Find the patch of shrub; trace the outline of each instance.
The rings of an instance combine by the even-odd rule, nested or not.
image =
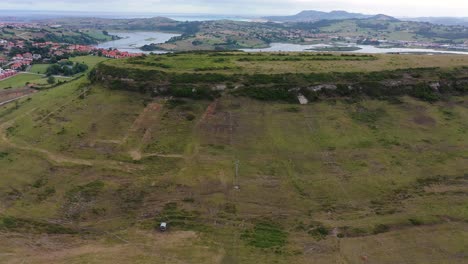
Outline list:
[[[392,138],[394,139],[388,138],[381,138],[380,140],[379,138],[379,142],[383,145],[381,146],[388,147],[395,146],[399,146],[401,145],[397,138]]]
[[[37,188],[42,188],[40,187],[44,186],[48,183],[48,179],[44,177],[42,177],[38,179],[32,184],[32,187]]]
[[[423,84],[412,87],[411,95],[422,100],[429,102],[434,102],[439,100],[440,98],[440,94],[436,93],[432,88],[427,85]]]
[[[373,146],[373,142],[368,140],[364,140],[364,141],[357,142],[356,147],[357,148],[369,148]]]
[[[15,135],[17,128],[17,126],[11,126],[6,129],[6,133],[8,136],[12,136]]]
[[[236,214],[237,212],[237,208],[235,204],[231,203],[226,203],[224,206],[224,212],[232,214]]]
[[[269,101],[280,101],[295,102],[296,99],[294,94],[290,92],[287,88],[283,87],[276,86],[274,87],[248,87],[237,90],[234,94],[248,97],[253,98],[258,100]]]
[[[184,105],[188,102],[185,101],[180,99],[175,98],[177,99],[171,99],[166,102],[166,104],[169,109],[173,109],[179,106]]]
[[[56,191],[54,187],[46,187],[44,190],[37,195],[37,200],[39,201],[43,201],[45,200],[56,193]]]
[[[453,120],[456,116],[456,114],[454,112],[447,109],[442,109],[440,110],[444,116],[444,119],[447,120]]]
[[[196,116],[192,113],[187,113],[185,116],[185,117],[187,121],[191,121],[195,120]]]
[[[3,228],[9,229],[13,228],[17,226],[16,219],[14,217],[10,217],[6,216],[1,219],[3,221],[0,223],[0,227],[5,227]]]
[[[13,231],[18,232],[40,233],[55,234],[73,234],[77,233],[75,230],[56,224],[41,222],[38,221],[10,216],[0,216],[0,230],[4,229],[5,230]]]
[[[259,248],[267,249],[274,248],[280,248],[287,244],[287,233],[281,229],[281,228],[278,224],[267,222],[261,222],[256,224],[252,230],[248,230],[244,232],[241,236],[242,239],[246,241],[250,245]]]
[[[91,200],[95,198],[102,190],[104,188],[105,184],[104,182],[100,180],[96,180],[91,182],[87,184],[74,187],[69,191],[67,193],[68,198],[71,200],[76,199],[73,197],[79,196],[84,199],[87,200]]]
[[[196,87],[188,85],[177,85],[179,86],[174,86],[169,90],[170,94],[176,97],[182,97],[196,99],[207,99],[211,100],[219,96],[219,91],[213,91],[208,87]]]
[[[389,103],[394,105],[398,105],[403,104],[403,102],[399,97],[395,96],[385,96],[379,99],[385,100]]]
[[[413,218],[411,218],[407,220],[413,225],[418,226],[419,226],[423,224],[424,223],[420,220]]]
[[[365,108],[366,107],[359,106],[357,110],[351,113],[351,117],[356,121],[364,123],[373,124],[378,121],[381,117],[385,115],[385,110],[381,108],[378,108],[374,110]]]
[[[192,197],[186,197],[181,201],[188,203],[194,203],[195,201],[196,200]]]
[[[340,232],[338,235],[338,237],[356,237],[368,235],[368,233],[365,229],[347,226],[345,226],[339,228]]]
[[[388,232],[390,229],[391,228],[387,225],[383,224],[379,224],[374,227],[373,232],[374,234],[378,234]]]
[[[167,222],[171,228],[172,227],[179,228],[185,230],[203,230],[205,227],[199,220],[200,213],[197,211],[188,211],[184,209],[180,209],[176,202],[166,203],[160,215],[156,219],[156,227],[162,222]]]
[[[324,226],[321,224],[320,224],[313,226],[308,232],[308,234],[319,240],[322,239],[323,239],[329,234],[329,230]]]
[[[0,159],[4,159],[5,158],[10,155],[9,154],[8,152],[0,152]]]

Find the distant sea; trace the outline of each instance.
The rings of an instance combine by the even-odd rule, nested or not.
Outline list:
[[[115,19],[147,18],[156,17],[165,17],[180,21],[197,21],[220,20],[250,21],[257,17],[250,16],[229,15],[199,14],[191,14],[169,13],[124,13],[104,12],[58,11],[31,11],[9,10],[0,10],[0,21],[5,22],[5,21],[12,22],[29,22],[37,20],[58,18],[71,17],[91,17]]]

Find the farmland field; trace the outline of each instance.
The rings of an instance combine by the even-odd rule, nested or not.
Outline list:
[[[30,70],[31,73],[44,74],[45,74],[47,69],[50,65],[51,64],[36,64],[32,65],[32,66]]]
[[[7,263],[309,263],[466,263],[468,252],[468,174],[468,95],[455,94],[430,103],[407,95],[392,100],[377,99],[364,96],[360,98],[333,97],[302,105],[281,101],[259,101],[226,91],[212,100],[168,97],[108,88],[98,82],[92,83],[84,77],[36,94],[14,105],[0,106],[0,239],[3,260]],[[435,56],[420,62],[419,57],[390,56],[382,58],[390,69],[406,60],[408,65],[445,62],[464,63],[465,57]],[[204,60],[198,66],[183,63],[184,56],[148,57],[144,61],[169,65],[174,72],[190,72],[195,67],[212,67],[214,62]],[[151,66],[112,60],[105,64],[147,68]],[[169,222],[169,231],[161,234],[157,229],[161,221]],[[250,69],[267,66],[257,61],[244,63]],[[238,62],[218,61],[228,67],[235,67]],[[300,69],[294,62],[286,62],[289,68]],[[313,61],[307,63],[331,64],[336,62]],[[188,54],[187,61],[199,56]],[[377,63],[372,59],[364,63]]]
[[[0,89],[18,88],[23,87],[27,85],[27,83],[31,83],[39,81],[44,78],[43,76],[35,74],[23,73],[21,73],[14,76],[4,80],[0,81]]]

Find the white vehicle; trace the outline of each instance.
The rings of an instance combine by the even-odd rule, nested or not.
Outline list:
[[[161,232],[165,232],[167,229],[167,223],[165,222],[163,222],[161,223],[159,228]]]

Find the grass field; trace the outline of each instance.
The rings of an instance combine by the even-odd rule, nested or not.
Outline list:
[[[0,81],[0,89],[6,89],[21,88],[25,86],[29,83],[34,84],[41,86],[48,85],[46,77],[40,74],[44,74],[49,64],[37,64],[32,66],[30,73],[21,73],[17,75],[7,79]],[[84,63],[89,66],[89,71],[98,63],[108,59],[100,57],[94,56],[79,56],[71,58],[72,61],[77,62]],[[56,77],[56,82],[66,82],[72,79],[68,77]]]
[[[44,74],[46,73],[47,69],[50,65],[51,64],[36,64],[32,65],[32,66],[30,70],[31,73]]]
[[[430,104],[404,96],[399,104],[369,99],[351,103],[339,100],[327,100],[303,106],[259,101],[226,95],[214,101],[170,100],[135,93],[105,89],[83,78],[31,96],[31,100],[21,100],[19,104],[0,107],[0,202],[0,247],[3,251],[2,259],[7,263],[281,263],[420,263],[466,263],[468,234],[467,180],[468,138],[468,100],[467,96]],[[170,231],[162,234],[154,230],[162,220],[169,222]],[[99,59],[88,57],[79,59],[98,64]]]
[[[31,83],[42,82],[44,78],[43,76],[35,74],[24,73],[20,73],[20,74],[14,76],[10,78],[0,81],[0,89],[19,88],[23,87],[27,85],[27,83]]]
[[[46,77],[41,75],[29,73],[20,73],[20,74],[2,81],[0,81],[0,89],[11,89],[20,88],[24,87],[29,84],[32,84],[38,87],[50,86],[47,81]],[[71,78],[65,77],[55,77],[57,83],[58,82],[66,82],[71,80]]]
[[[329,54],[326,56],[319,55],[312,53],[270,54],[265,54],[259,53],[251,55],[247,53],[220,53],[218,54],[176,54],[153,56],[148,56],[142,59],[136,58],[125,60],[113,60],[106,62],[106,64],[127,69],[131,68],[150,69],[156,69],[168,72],[182,73],[187,72],[241,74],[263,73],[267,74],[282,73],[308,73],[315,72],[319,73],[336,72],[367,72],[425,67],[434,67],[451,68],[459,66],[466,66],[468,63],[468,56],[450,55],[436,55],[432,56],[420,55],[373,55],[370,57],[364,55],[344,56],[340,54]]]
[[[71,61],[76,62],[83,63],[88,65],[90,70],[96,65],[101,62],[108,60],[110,60],[104,57],[92,56],[77,56],[79,57],[74,57],[70,58]]]
[[[106,58],[95,56],[80,56],[76,57],[71,57],[70,60],[74,62],[77,62],[86,64],[90,67],[88,68],[92,68],[98,63],[107,60]],[[45,74],[47,69],[50,65],[51,64],[34,64],[31,68],[30,72],[33,73]]]

